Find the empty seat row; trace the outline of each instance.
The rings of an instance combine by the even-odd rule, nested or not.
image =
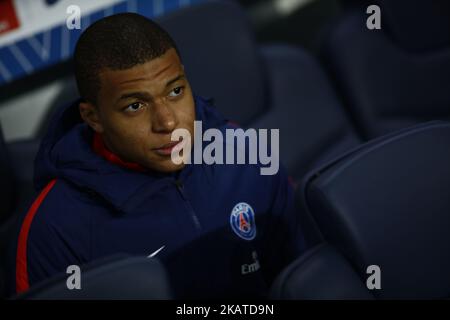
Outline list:
[[[373,0],[375,1],[343,1],[346,5],[342,15],[328,27],[322,40],[322,52],[323,61],[335,83],[346,109],[358,132],[366,140],[418,123],[435,120],[450,120],[450,3],[445,0],[424,0],[406,1]],[[375,12],[365,13],[370,4],[379,6],[380,29],[369,29],[366,24],[368,18]]]
[[[297,193],[298,201],[310,217],[311,224],[303,227],[318,230],[319,243],[285,269],[278,277],[272,289],[272,298],[279,299],[448,299],[450,295],[450,235],[448,231],[450,227],[450,168],[448,164],[450,160],[450,123],[437,121],[418,125],[378,138],[360,146],[310,172]]]

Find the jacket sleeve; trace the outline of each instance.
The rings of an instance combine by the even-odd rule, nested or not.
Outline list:
[[[37,199],[25,216],[20,226],[16,253],[15,284],[16,294],[25,291],[32,286],[58,273],[65,273],[69,265],[82,265],[88,258],[89,251],[87,239],[89,235],[90,227],[80,216],[76,217],[77,206],[72,206],[56,185],[46,198],[41,200],[38,207],[35,206]]]
[[[264,241],[265,251],[265,264],[266,270],[265,274],[270,284],[281,271],[287,265],[302,254],[306,249],[303,233],[300,225],[298,213],[294,204],[294,189],[286,173],[285,169],[281,166],[279,172],[273,176],[272,192],[273,196],[269,221]]]

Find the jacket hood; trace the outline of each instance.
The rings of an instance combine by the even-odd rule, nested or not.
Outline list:
[[[176,177],[182,180],[189,174],[193,165],[186,165],[179,173],[160,173],[155,171],[141,172],[136,172],[109,162],[92,150],[93,131],[81,118],[78,107],[80,101],[78,100],[73,103],[58,110],[53,117],[46,134],[42,141],[35,160],[35,172],[34,179],[36,188],[40,190],[53,179],[63,179],[77,187],[90,193],[97,194],[119,210],[124,211],[138,200],[135,195],[147,196],[166,185]],[[195,105],[195,119],[202,121],[203,129],[223,127],[227,122],[209,102],[211,101],[194,95]]]

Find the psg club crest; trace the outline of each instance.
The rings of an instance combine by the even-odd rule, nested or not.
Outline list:
[[[233,231],[241,238],[245,240],[251,240],[255,238],[256,234],[255,214],[251,206],[245,202],[241,202],[236,204],[232,210],[230,217],[230,224]]]

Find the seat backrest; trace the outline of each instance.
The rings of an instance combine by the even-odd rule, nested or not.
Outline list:
[[[324,59],[335,79],[336,84],[342,93],[349,111],[361,133],[368,139],[418,123],[434,120],[450,120],[450,35],[450,3],[445,0],[394,1],[378,0],[370,3],[379,5],[381,12],[381,30],[369,30],[366,25],[369,14],[365,13],[369,4],[351,6],[336,23],[330,27],[323,48]]]
[[[362,279],[367,278],[366,271],[368,266],[377,265],[381,268],[382,289],[372,293],[378,298],[448,298],[450,294],[450,201],[450,147],[450,122],[432,122],[413,127],[374,140],[323,166],[310,174],[303,185],[304,199],[307,209],[327,243],[335,248],[348,260]]]
[[[267,98],[270,108],[251,124],[253,128],[279,129],[279,146],[280,160],[287,168],[289,173],[296,181],[300,181],[304,174],[314,166],[341,153],[359,144],[361,140],[356,134],[347,117],[343,108],[324,71],[315,57],[298,47],[279,44],[265,44],[260,50],[264,63],[268,87]]]
[[[8,151],[7,146],[4,140],[2,130],[0,125],[0,191],[0,225],[7,220],[14,209],[16,202],[17,193],[16,192],[16,181],[15,181],[12,169],[10,155]]]
[[[266,106],[264,96],[265,92],[264,77],[256,44],[248,21],[243,10],[236,4],[231,1],[209,1],[188,7],[163,16],[155,20],[174,38],[177,45],[191,85],[196,94],[213,98],[215,106],[227,117],[243,126],[247,125],[254,119],[263,112]]]
[[[384,16],[385,32],[399,47],[409,52],[426,53],[432,53],[444,49],[450,49],[450,3],[445,0],[415,0],[414,2],[403,0],[398,1],[378,0],[374,3],[378,3]]]
[[[368,300],[375,298],[367,288],[357,272],[353,268],[353,267],[346,258],[331,246],[326,244],[321,244],[312,248],[285,268],[275,280],[270,291],[270,298],[277,300],[349,300],[349,299]]]
[[[51,300],[55,299],[72,300],[117,300],[115,299],[126,300],[130,299],[137,300],[142,300],[146,299],[155,300],[166,300],[172,298],[172,292],[166,271],[162,264],[156,259],[144,257],[129,257],[125,255],[117,255],[92,262],[88,265],[79,267],[81,268],[80,279],[81,289],[68,289],[67,284],[67,280],[70,274],[64,274],[58,275],[41,283],[24,293],[13,298],[21,300],[26,299],[40,299]]]

